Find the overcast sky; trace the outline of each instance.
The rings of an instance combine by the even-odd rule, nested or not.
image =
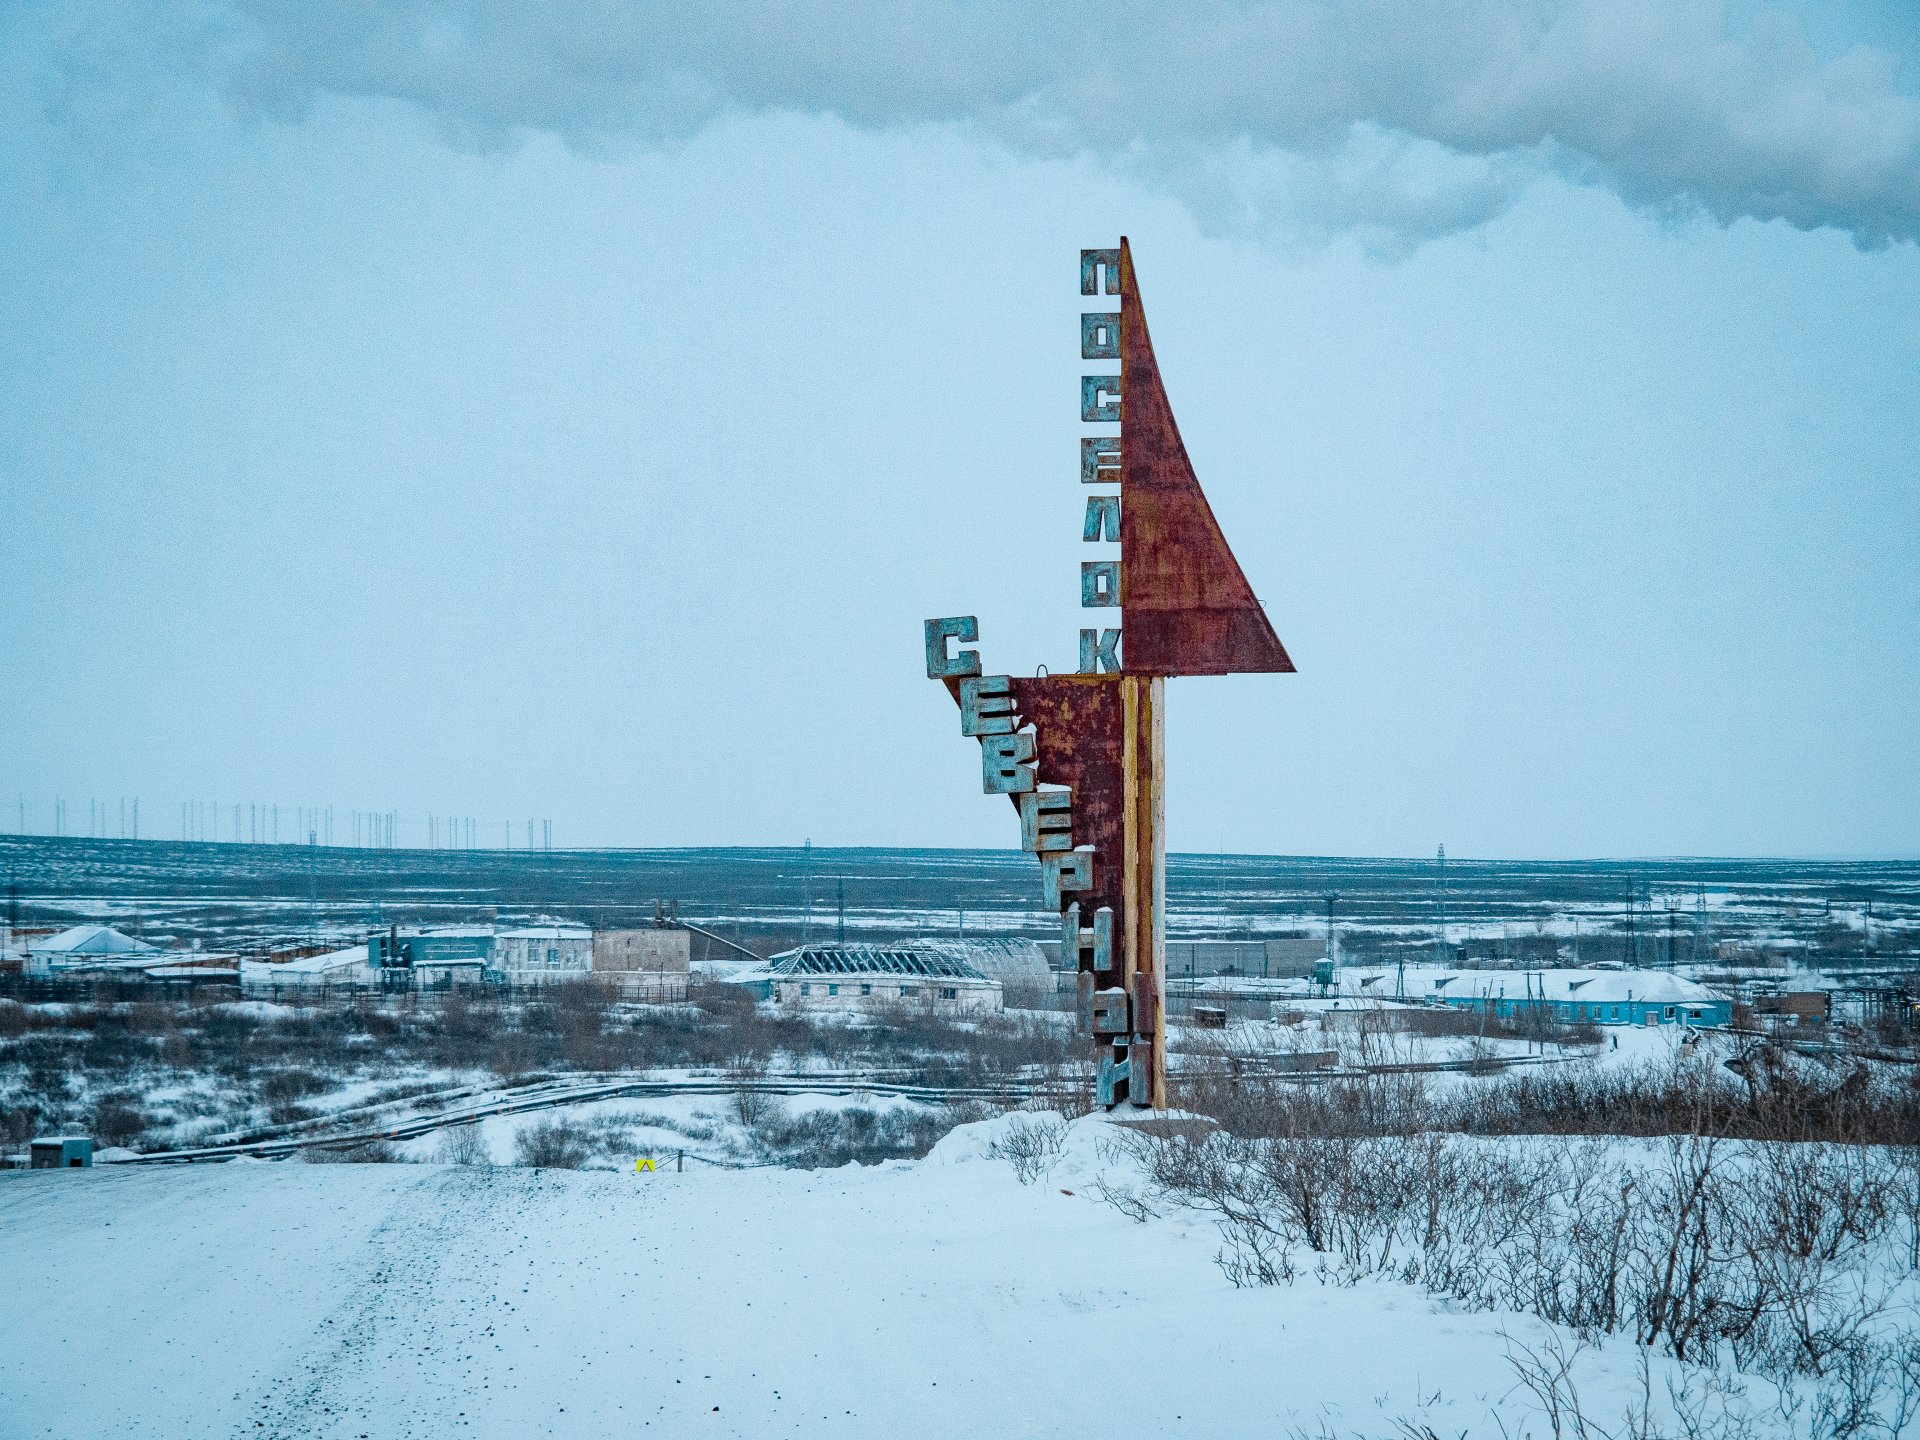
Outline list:
[[[1920,74],[1920,27],[1909,4],[1793,8],[1662,0],[1454,0],[1450,3],[700,5],[674,20],[635,4],[85,4],[0,4],[0,786],[0,825],[84,824],[88,797],[142,796],[143,834],[177,834],[182,799],[337,807],[484,817],[552,817],[556,843],[1013,845],[1012,810],[980,793],[977,751],[921,661],[923,618],[978,613],[989,669],[1072,668],[1079,611],[1077,250],[1130,235],[1165,380],[1202,482],[1300,674],[1171,682],[1168,727],[1172,848],[1322,854],[1920,854]]]

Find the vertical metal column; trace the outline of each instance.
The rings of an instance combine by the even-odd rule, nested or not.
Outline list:
[[[1122,931],[1123,983],[1133,1001],[1135,1031],[1130,1048],[1132,1078],[1128,1090],[1135,1103],[1167,1109],[1165,1046],[1165,994],[1164,677],[1125,674],[1120,678],[1123,721],[1123,836]]]

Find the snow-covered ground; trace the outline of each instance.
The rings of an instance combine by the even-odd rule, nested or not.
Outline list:
[[[254,1163],[0,1175],[0,1269],[8,1288],[8,1337],[0,1349],[0,1434],[10,1436],[675,1436],[1034,1437],[1156,1435],[1396,1434],[1395,1421],[1411,1417],[1444,1434],[1514,1432],[1527,1407],[1504,1358],[1511,1337],[1537,1343],[1550,1327],[1520,1315],[1444,1313],[1421,1290],[1390,1284],[1233,1289],[1214,1262],[1219,1238],[1209,1222],[1185,1213],[1136,1224],[1089,1192],[1099,1175],[1121,1173],[1104,1119],[1079,1121],[1054,1172],[1026,1186],[987,1147],[1017,1119],[1005,1117],[955,1130],[925,1161],[829,1171],[571,1172],[465,1166]],[[1639,1391],[1636,1351],[1617,1343],[1580,1359],[1581,1393],[1599,1414],[1616,1415]]]

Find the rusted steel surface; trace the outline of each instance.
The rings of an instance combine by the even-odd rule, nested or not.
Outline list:
[[[1021,745],[1016,763],[1031,767],[1035,784],[1069,786],[1072,792],[1071,833],[1074,846],[1092,848],[1094,860],[1091,889],[1073,894],[1083,914],[1091,918],[1103,906],[1118,910],[1123,862],[1122,835],[1123,795],[1122,770],[1123,734],[1118,674],[1083,674],[1034,677],[1006,677],[1016,714],[1006,721],[1009,731],[1032,726],[1032,755]],[[983,783],[1003,783],[994,767],[1001,757],[987,745],[1008,739],[1027,740],[1029,736],[983,736]],[[949,678],[945,685],[966,716],[962,679]],[[1021,793],[1007,792],[1017,811],[1030,802]]]
[[[1073,836],[1076,846],[1092,847],[1094,858],[1092,890],[1075,896],[1087,917],[1103,906],[1118,907],[1121,870],[1121,716],[1117,676],[1062,675],[1032,678],[1014,677],[1011,682],[1019,712],[1035,728],[1037,776],[1041,784],[1068,785],[1073,791]]]
[[[1128,673],[1170,676],[1248,672],[1292,672],[1293,666],[1231,551],[1193,471],[1168,402],[1145,321],[1129,247],[1123,237],[1119,258],[1122,309],[1121,344],[1124,405],[1122,424],[1122,549],[1123,667]]]

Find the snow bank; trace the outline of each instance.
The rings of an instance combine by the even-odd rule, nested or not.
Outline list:
[[[1053,1174],[1026,1186],[988,1152],[1019,1121],[1007,1116],[954,1131],[925,1162],[819,1172],[694,1170],[634,1175],[435,1165],[230,1165],[0,1174],[0,1273],[9,1277],[9,1343],[0,1349],[0,1435],[151,1437],[214,1434],[304,1437],[699,1435],[885,1437],[1107,1437],[1119,1429],[1227,1438],[1329,1430],[1389,1435],[1404,1416],[1446,1433],[1497,1433],[1487,1407],[1516,1405],[1502,1331],[1537,1340],[1547,1328],[1522,1316],[1440,1314],[1421,1292],[1390,1284],[1234,1290],[1214,1263],[1218,1234],[1191,1212],[1136,1225],[1077,1183],[1105,1166],[1114,1122],[1096,1116],[1070,1124]],[[1614,1414],[1637,1387],[1631,1347],[1613,1346],[1580,1360],[1582,1395]]]

